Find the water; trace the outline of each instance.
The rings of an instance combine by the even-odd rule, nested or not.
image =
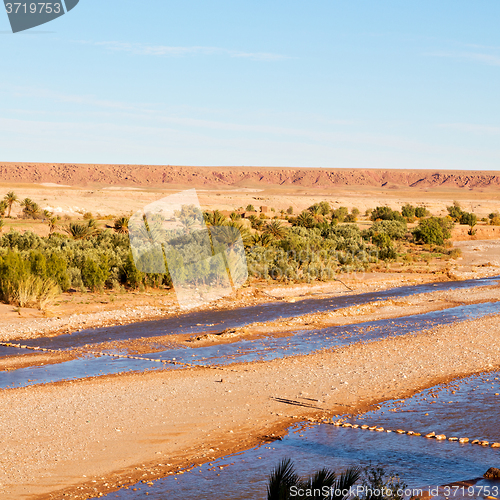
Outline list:
[[[293,426],[284,439],[206,464],[182,475],[170,476],[157,481],[150,487],[142,483],[132,486],[138,490],[122,489],[103,498],[127,500],[143,499],[146,490],[152,499],[183,500],[188,497],[203,500],[249,500],[266,499],[267,474],[285,457],[292,458],[300,475],[307,475],[325,466],[339,472],[350,466],[382,466],[387,471],[395,471],[409,487],[422,488],[481,477],[490,466],[500,466],[500,449],[486,448],[476,445],[427,439],[423,437],[338,427],[326,424],[312,425]],[[500,441],[500,395],[500,372],[455,381],[447,386],[437,386],[417,394],[410,399],[386,402],[378,409],[357,417],[349,418],[352,423],[381,425],[387,428],[442,433],[447,435]],[[498,487],[500,493],[500,481],[483,481],[479,484]]]
[[[36,366],[0,373],[0,388],[22,387],[29,385],[130,371],[159,368],[172,369],[177,365],[165,365],[155,362],[164,359],[174,359],[178,362],[202,365],[225,365],[235,362],[248,362],[260,360],[270,360],[292,355],[309,354],[320,349],[345,346],[356,342],[377,340],[386,337],[414,333],[437,326],[500,313],[500,302],[488,302],[457,307],[394,319],[388,319],[343,326],[336,326],[318,330],[304,330],[295,332],[285,337],[268,337],[252,340],[242,340],[228,344],[199,347],[187,347],[142,355],[146,360],[138,360],[127,358],[114,358],[107,356],[90,356],[52,365]]]
[[[34,339],[23,341],[26,345],[57,349],[69,349],[83,346],[94,343],[111,341],[126,340],[166,335],[206,333],[244,326],[257,321],[273,321],[279,318],[289,318],[311,313],[329,311],[360,304],[385,300],[395,297],[399,298],[422,293],[480,287],[498,284],[499,277],[453,282],[446,282],[400,287],[382,291],[353,295],[348,295],[326,298],[301,300],[295,303],[281,302],[270,303],[231,310],[203,311],[190,313],[158,320],[119,326],[87,330],[59,336]]]

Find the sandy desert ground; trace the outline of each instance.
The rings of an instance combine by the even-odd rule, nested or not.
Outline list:
[[[357,412],[387,399],[404,397],[426,387],[461,376],[500,369],[500,329],[497,315],[427,330],[420,333],[267,362],[239,363],[217,370],[199,367],[176,371],[114,375],[0,391],[0,419],[4,430],[0,460],[0,499],[85,499],[142,480],[154,479],[279,436],[295,421],[330,418],[347,411]],[[274,207],[277,213],[292,206],[295,213],[323,199],[335,206],[357,207],[360,211],[386,204],[398,209],[406,202],[425,206],[435,215],[443,215],[455,199],[481,217],[500,209],[500,177],[498,173],[443,172],[323,171],[310,169],[276,169],[103,166],[0,164],[0,197],[10,189],[63,216],[80,217],[85,211],[102,216],[129,214],[158,199],[183,189],[196,187],[202,208],[231,210],[248,205]],[[470,237],[460,228],[454,233],[455,245],[462,249],[462,258],[452,261],[446,273],[381,272],[342,276],[342,282],[286,285],[259,282],[239,291],[238,295],[209,305],[207,310],[230,309],[276,301],[297,301],[312,297],[338,296],[442,280],[456,280],[500,275],[500,233],[487,226],[478,226],[477,236]],[[173,291],[158,291],[96,294],[68,293],[46,312],[0,304],[0,341],[48,336],[107,325],[119,325],[179,314]],[[497,285],[473,291],[432,292],[339,311],[253,325],[227,336],[178,337],[172,342],[231,342],[240,336],[285,335],[292,329],[347,324],[360,320],[389,318],[447,308],[457,304],[499,300]],[[79,353],[28,354],[3,360],[0,370],[11,370],[39,363],[58,363]],[[6,219],[5,228],[49,233],[43,223]],[[285,405],[272,398],[315,399],[317,408]],[[120,343],[131,352],[148,350],[148,343]],[[101,345],[100,350],[117,346]]]

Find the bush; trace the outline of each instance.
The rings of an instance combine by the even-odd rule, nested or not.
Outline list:
[[[407,489],[408,485],[402,481],[398,475],[393,473],[386,473],[382,467],[371,467],[363,470],[361,486],[360,491],[364,492],[360,496],[356,496],[351,500],[402,500],[405,498],[404,491]]]
[[[82,271],[82,277],[84,285],[92,291],[101,291],[104,287],[105,282],[108,278],[109,273],[108,260],[104,257],[98,262],[90,258],[85,259]]]
[[[410,204],[405,204],[402,208],[401,213],[403,217],[409,218],[413,218],[416,216],[415,211],[416,211],[415,207]]]
[[[372,238],[376,235],[380,233],[386,234],[393,240],[401,240],[406,236],[407,232],[407,226],[406,221],[386,220],[381,220],[376,222],[367,230],[363,231],[363,237],[366,239]]]
[[[414,229],[413,233],[416,241],[432,245],[443,245],[445,241],[451,237],[451,230],[453,226],[453,222],[448,218],[444,218],[430,217],[432,218],[420,220],[418,227]]]
[[[475,214],[466,212],[462,212],[461,216],[459,221],[461,225],[468,225],[472,227],[474,227],[477,223],[477,217]]]
[[[381,207],[376,207],[372,212],[370,217],[372,221],[383,220],[392,220],[403,221],[404,219],[401,214],[397,211],[392,210],[389,206],[383,206]]]
[[[430,212],[424,207],[416,207],[415,210],[415,217],[420,218],[422,218],[430,216]]]
[[[346,219],[348,217],[349,213],[347,207],[340,207],[332,212],[332,219],[336,219],[337,221],[341,223],[345,221],[348,222]]]
[[[454,203],[452,206],[448,206],[447,209],[449,215],[455,222],[459,222],[463,212],[458,202],[454,201]]]

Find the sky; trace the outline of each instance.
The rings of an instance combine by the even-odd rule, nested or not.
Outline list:
[[[12,34],[6,12],[0,10],[0,161],[244,166],[500,170],[500,0],[438,0],[399,1],[377,0],[181,0],[81,0],[72,11],[54,21],[25,32]]]

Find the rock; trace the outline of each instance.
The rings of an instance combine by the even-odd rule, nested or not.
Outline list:
[[[352,428],[359,428],[360,427],[359,424],[356,424],[352,425]]]
[[[443,434],[439,434],[441,435],[436,435],[435,439],[438,440],[446,440],[446,436]]]
[[[345,423],[341,426],[344,427],[352,427],[352,424],[350,423]]]
[[[479,444],[479,440],[476,439],[472,441],[471,444]]]
[[[435,438],[436,435],[435,432],[431,432],[427,434],[424,436],[427,438]]]
[[[397,429],[395,432],[399,434],[405,434],[405,431],[401,429]]]
[[[369,429],[370,431],[374,431],[376,428],[376,426],[370,426]]]
[[[459,439],[459,443],[464,444],[469,442],[469,438],[465,437],[463,437]]]
[[[384,431],[384,427],[377,427],[375,430],[378,432],[382,432]]]
[[[492,467],[488,469],[488,470],[483,476],[484,478],[489,479],[500,479],[500,469]]]
[[[361,429],[362,429],[364,430],[369,428],[370,427],[366,424],[362,424],[364,425],[361,425]]]
[[[500,448],[500,442],[494,442],[493,444],[492,442],[491,448]]]
[[[450,441],[458,441],[458,438],[456,437],[451,437],[447,439]]]
[[[479,444],[482,446],[489,446],[489,441],[481,441]]]

